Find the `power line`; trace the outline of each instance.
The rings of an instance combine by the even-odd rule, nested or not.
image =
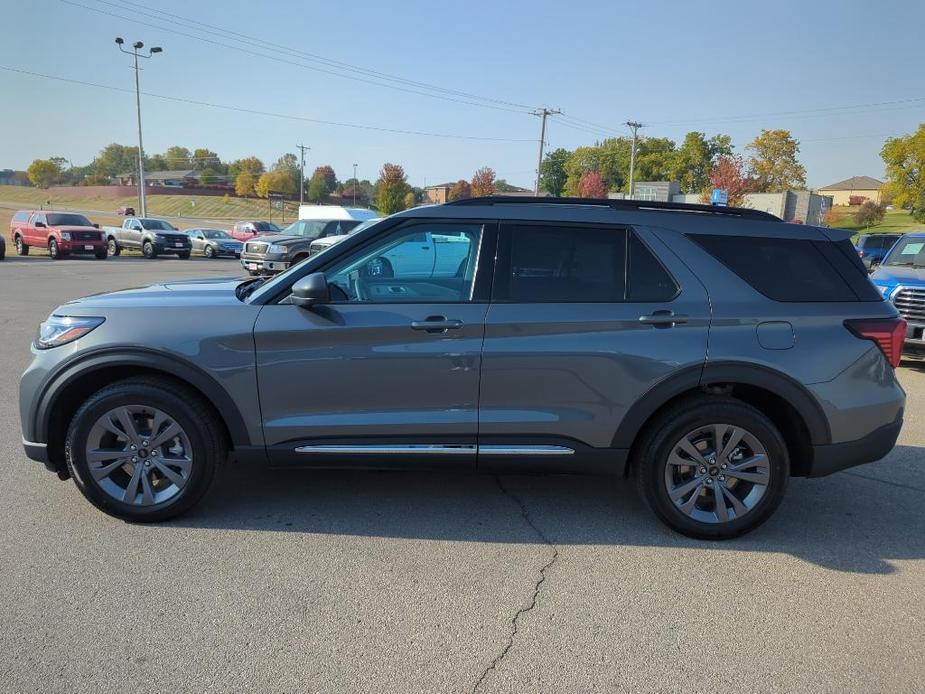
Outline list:
[[[375,80],[326,69],[247,49],[240,45],[224,43],[211,39],[155,24],[80,3],[73,0],[60,0],[62,3],[82,8],[94,12],[193,39],[198,42],[202,42],[269,60],[364,83],[451,102],[515,113],[525,113],[524,109],[494,104],[478,102],[404,87],[394,84],[388,84]],[[260,46],[266,51],[266,46]]]
[[[472,141],[507,142],[523,143],[536,141],[529,138],[506,138],[475,136],[400,129],[354,123],[326,120],[294,115],[263,111],[224,104],[220,104],[148,92],[141,92],[144,96],[170,101],[249,114],[341,127],[397,134]],[[45,74],[4,65],[0,65],[0,69],[29,76],[126,93],[134,93],[133,90],[97,83]]]

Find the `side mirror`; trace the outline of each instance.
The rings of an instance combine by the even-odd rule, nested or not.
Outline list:
[[[98,223],[93,223],[93,227],[97,229],[99,229],[100,228]]]
[[[330,292],[324,273],[318,272],[306,276],[295,282],[292,288],[291,299],[291,303],[302,308],[310,309],[313,305],[326,303],[330,301]]]
[[[36,221],[35,223],[35,227],[38,228],[46,228],[46,224],[45,223],[40,221]]]

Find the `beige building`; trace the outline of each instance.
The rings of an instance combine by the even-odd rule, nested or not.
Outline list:
[[[883,182],[868,176],[856,176],[816,190],[819,194],[832,197],[833,205],[844,206],[852,204],[860,204],[868,200],[878,203],[881,203],[881,194]]]

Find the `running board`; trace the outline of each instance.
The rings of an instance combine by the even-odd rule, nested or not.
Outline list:
[[[383,445],[379,444],[359,445],[349,445],[335,444],[333,445],[311,445],[301,446],[294,449],[298,453],[344,455],[469,455],[475,454],[501,456],[549,456],[574,455],[574,449],[562,446],[550,445],[489,445],[453,444],[444,445],[434,444],[397,444]]]

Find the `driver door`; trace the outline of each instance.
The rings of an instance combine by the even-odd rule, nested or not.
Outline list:
[[[475,468],[481,352],[496,239],[496,223],[410,220],[334,258],[322,269],[331,290],[331,301],[308,309],[289,304],[286,299],[262,309],[255,327],[259,392],[265,437],[271,463],[329,466],[334,458],[366,466],[452,465]],[[398,248],[404,253],[413,241],[422,255],[428,252],[418,240],[435,232],[465,237],[470,260],[462,268],[441,272],[430,259],[431,272],[422,277],[420,269],[428,260],[415,258],[404,275],[400,265],[384,274],[382,261]]]

